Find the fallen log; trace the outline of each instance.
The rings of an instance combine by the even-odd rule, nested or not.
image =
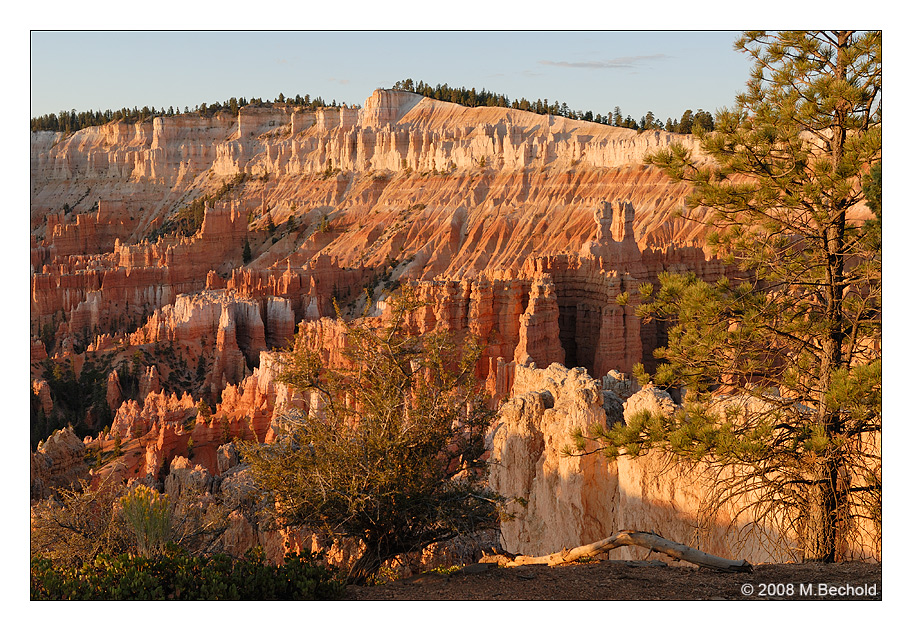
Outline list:
[[[689,562],[699,566],[727,572],[752,572],[752,566],[746,560],[736,561],[709,554],[648,532],[625,530],[597,542],[543,556],[534,557],[526,556],[518,556],[506,564],[506,567],[539,564],[552,566],[572,562],[581,558],[593,556],[619,547],[632,545],[642,547],[665,554],[673,558]]]

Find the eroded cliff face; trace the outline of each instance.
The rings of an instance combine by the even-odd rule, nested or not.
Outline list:
[[[369,288],[372,314],[380,314],[387,288],[413,281],[435,306],[417,327],[425,330],[440,323],[487,337],[490,344],[478,372],[483,379],[494,373],[509,386],[509,363],[564,363],[599,375],[644,360],[649,366],[657,332],[635,322],[636,287],[666,269],[693,269],[706,278],[717,275],[722,267],[702,251],[699,232],[672,216],[687,190],[641,162],[647,152],[680,141],[698,153],[690,138],[656,131],[646,133],[500,108],[467,108],[403,92],[379,90],[360,108],[323,108],[313,112],[280,104],[242,108],[238,115],[166,117],[135,124],[110,124],[69,134],[33,133],[31,159],[32,360],[63,357],[117,351],[188,339],[169,312],[183,296],[206,291],[225,292],[226,300],[258,300],[265,341],[250,339],[244,322],[238,346],[248,368],[224,358],[221,373],[188,389],[218,398],[217,390],[249,373],[260,350],[285,345],[298,323],[334,315],[334,299],[355,314],[365,305],[355,300]],[[191,237],[157,236],[175,212],[203,195],[207,201],[201,229]],[[231,345],[231,320],[240,307],[228,309],[223,328],[210,317],[208,329],[225,329],[221,344]],[[633,295],[628,307],[617,306],[618,294]],[[508,390],[494,384],[491,392],[501,398]]]
[[[505,550],[516,554],[543,555],[599,540],[626,529],[655,532],[667,538],[725,558],[747,559],[752,563],[791,562],[801,555],[794,542],[775,528],[777,515],[769,516],[765,523],[753,523],[751,511],[744,511],[746,499],[729,504],[722,510],[707,510],[707,500],[720,485],[716,472],[703,463],[691,464],[677,463],[655,450],[635,458],[624,456],[609,464],[601,455],[565,455],[565,447],[575,451],[571,439],[573,429],[587,430],[595,424],[603,427],[628,420],[640,410],[672,416],[679,407],[668,393],[649,386],[638,388],[615,373],[596,381],[583,371],[554,364],[544,369],[517,367],[511,396],[504,402],[489,438],[492,488],[507,497],[520,499],[510,505],[516,519],[501,524]],[[840,552],[848,559],[880,560],[880,534],[863,531]],[[643,559],[649,551],[626,547],[611,552],[611,559]],[[743,406],[766,405],[761,400],[742,397],[740,401],[719,400],[720,408],[736,403]],[[592,452],[599,445],[589,441],[583,451]],[[871,444],[869,454],[879,454],[879,445]]]
[[[647,245],[693,240],[682,221],[666,221],[679,203],[685,187],[672,184],[656,170],[641,165],[644,154],[674,142],[692,145],[690,138],[661,132],[636,133],[630,130],[500,108],[468,108],[400,92],[378,91],[359,109],[324,109],[309,113],[278,105],[242,108],[237,118],[221,114],[211,118],[185,115],[132,125],[114,124],[85,129],[68,136],[46,132],[32,133],[32,229],[44,248],[56,242],[59,255],[78,253],[70,245],[80,238],[82,254],[109,250],[111,238],[135,243],[182,204],[244,173],[249,179],[231,192],[243,217],[256,213],[256,228],[265,225],[264,210],[269,209],[277,226],[293,215],[304,226],[328,214],[335,231],[328,254],[340,256],[340,261],[382,261],[387,254],[437,253],[434,261],[424,262],[425,273],[487,268],[500,259],[504,268],[533,251],[574,252],[596,231],[590,216],[601,201],[628,200],[640,211],[634,219],[637,240]],[[496,247],[506,234],[514,243]],[[537,243],[526,243],[530,235],[538,235]],[[331,243],[310,243],[321,250]],[[369,253],[353,245],[371,245]],[[450,251],[438,252],[440,245],[450,245]],[[47,216],[67,211],[52,221]]]
[[[567,369],[557,363],[543,369],[518,367],[514,387],[515,395],[504,403],[489,438],[491,452],[489,482],[491,488],[505,497],[516,500],[507,508],[514,518],[503,522],[501,528],[505,547],[509,552],[536,555],[548,554],[566,547],[570,548],[604,538],[616,522],[617,505],[611,500],[617,493],[617,469],[598,454],[579,457],[563,457],[563,450],[569,446],[573,429],[608,425],[604,398],[596,383],[581,369]]]
[[[388,294],[400,284],[410,283],[427,305],[410,315],[409,326],[418,333],[440,328],[481,337],[487,345],[476,369],[495,405],[507,399],[494,440],[520,478],[491,473],[506,488],[534,496],[522,519],[504,528],[516,542],[582,542],[617,521],[623,504],[605,502],[604,496],[621,497],[617,467],[597,459],[556,461],[563,437],[575,423],[603,422],[619,401],[584,383],[643,361],[649,369],[662,332],[634,317],[640,283],[654,282],[663,270],[691,270],[710,281],[723,272],[721,263],[704,253],[701,229],[674,216],[688,190],[642,162],[646,153],[676,142],[701,155],[689,136],[630,130],[500,108],[467,108],[402,92],[379,90],[360,108],[297,109],[283,105],[242,108],[237,116],[178,116],[129,125],[114,123],[69,134],[31,134],[31,367],[35,397],[44,416],[71,413],[77,407],[56,394],[62,371],[99,388],[79,422],[84,440],[58,439],[52,444],[74,462],[91,461],[91,469],[73,474],[97,479],[113,473],[126,479],[161,479],[175,458],[186,458],[180,469],[219,473],[217,450],[236,437],[270,441],[283,406],[307,407],[309,402],[275,381],[275,355],[302,328],[320,341],[328,361],[339,361],[345,338],[335,314],[384,316]],[[192,237],[167,234],[168,223],[193,203],[204,209],[202,224]],[[36,454],[33,479],[66,479]],[[557,385],[550,389],[528,386],[543,368]],[[257,539],[238,519],[237,542]],[[554,527],[551,516],[565,514],[569,522]],[[43,481],[32,489],[39,495],[48,491]]]

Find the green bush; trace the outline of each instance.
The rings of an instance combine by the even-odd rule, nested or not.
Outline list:
[[[342,597],[342,585],[329,570],[319,565],[311,554],[288,554],[283,565],[275,566],[268,564],[262,554],[251,554],[242,559],[235,559],[219,553],[210,557],[191,556],[171,546],[165,554],[153,558],[127,555],[100,555],[91,563],[85,563],[81,568],[71,569],[55,566],[51,560],[40,556],[33,557],[31,563],[31,600],[330,600]]]
[[[136,538],[137,548],[141,554],[148,555],[157,552],[169,540],[171,527],[170,520],[170,502],[167,495],[160,495],[155,491],[145,486],[138,486],[128,494],[120,499],[123,516]],[[192,452],[192,445],[188,445],[188,449]]]

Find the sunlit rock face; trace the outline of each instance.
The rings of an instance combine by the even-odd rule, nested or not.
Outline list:
[[[360,107],[305,109],[283,104],[244,107],[236,114],[184,115],[131,124],[113,123],[68,134],[32,132],[30,157],[31,385],[43,415],[59,412],[46,366],[67,367],[78,378],[87,367],[101,375],[101,396],[110,413],[108,424],[94,408],[85,442],[58,437],[33,455],[33,493],[47,494],[49,480],[116,475],[128,481],[153,477],[162,483],[176,457],[182,470],[222,474],[218,449],[236,439],[273,441],[283,409],[310,406],[311,400],[278,381],[282,350],[303,330],[330,363],[343,362],[344,329],[335,317],[388,316],[390,293],[400,285],[412,285],[424,305],[408,315],[407,325],[415,334],[443,328],[458,336],[475,335],[486,344],[475,373],[502,414],[492,437],[492,457],[508,463],[490,474],[502,489],[531,498],[504,527],[504,537],[523,549],[550,552],[549,545],[583,543],[617,524],[631,510],[622,498],[620,468],[594,456],[563,460],[559,455],[575,425],[617,422],[620,402],[632,389],[622,376],[641,361],[649,369],[664,332],[634,316],[641,286],[666,270],[693,271],[709,281],[724,272],[721,263],[704,252],[702,228],[675,215],[688,191],[642,161],[649,152],[680,142],[703,159],[691,136],[637,131],[502,108],[468,108],[399,91],[378,90]],[[232,548],[257,540],[277,554],[294,538],[268,538],[240,515],[232,516]],[[116,443],[121,455],[84,471],[85,451],[112,453]],[[183,235],[167,229],[178,217],[199,220]]]
[[[707,503],[726,480],[704,463],[677,463],[655,450],[635,458],[624,456],[610,463],[596,451],[599,443],[587,440],[580,451],[571,439],[576,428],[588,434],[594,425],[605,427],[629,421],[644,410],[656,415],[675,415],[681,408],[668,393],[649,385],[641,388],[616,371],[596,381],[582,371],[553,364],[545,369],[517,366],[511,394],[505,400],[489,436],[490,464],[489,484],[493,490],[513,500],[509,505],[514,519],[504,522],[501,529],[506,550],[515,554],[544,555],[603,539],[621,530],[644,530],[725,558],[747,559],[752,563],[795,561],[800,552],[795,542],[768,524],[764,527],[752,522],[744,498],[717,509]],[[880,560],[880,537],[877,532],[860,532],[841,553],[848,559]],[[611,559],[643,559],[650,552],[627,546],[611,552]],[[720,409],[736,403],[745,407],[768,405],[759,399],[743,397],[737,402],[728,397],[717,402]],[[870,444],[869,454],[879,454],[879,444]]]
[[[576,428],[588,428],[595,424],[605,427],[608,422],[603,396],[596,382],[580,369],[567,369],[557,363],[543,369],[517,367],[512,397],[504,403],[489,439],[491,452],[490,487],[505,497],[520,499],[509,507],[515,518],[504,522],[501,528],[506,550],[516,553],[541,555],[595,541],[608,536],[616,521],[617,469],[598,454],[579,457],[564,457],[564,450],[571,445],[571,432]]]

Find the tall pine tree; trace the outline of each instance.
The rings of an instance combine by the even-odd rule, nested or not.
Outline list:
[[[682,145],[658,152],[649,159],[677,180],[694,184],[684,211],[687,217],[709,224],[710,243],[731,267],[731,276],[711,285],[686,275],[663,274],[658,293],[639,313],[668,322],[668,344],[655,355],[663,361],[652,378],[659,384],[687,386],[684,410],[673,419],[642,416],[599,436],[608,455],[635,454],[654,449],[703,462],[718,471],[717,507],[739,501],[755,524],[774,527],[800,543],[798,556],[805,560],[838,561],[859,531],[880,531],[881,259],[879,234],[881,135],[881,33],[838,31],[834,32],[747,32],[735,46],[753,57],[754,67],[745,93],[738,96],[736,110],[718,112],[713,132],[698,124],[693,129],[711,163],[700,163]],[[864,221],[862,201],[876,214],[875,220]]]

